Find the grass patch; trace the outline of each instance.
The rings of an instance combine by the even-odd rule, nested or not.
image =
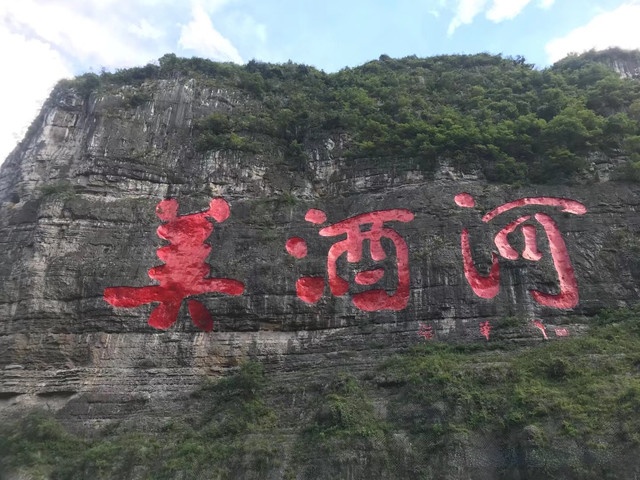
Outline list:
[[[373,405],[362,386],[354,377],[343,374],[331,383],[319,400],[319,406],[314,418],[314,423],[307,429],[306,434],[316,438],[318,443],[330,448],[335,447],[334,440],[341,440],[368,439],[374,441],[383,439],[388,429],[388,425],[376,415]]]
[[[64,200],[67,200],[73,197],[75,193],[74,188],[67,180],[60,181],[44,184],[38,187],[39,192],[41,197],[57,197]]]

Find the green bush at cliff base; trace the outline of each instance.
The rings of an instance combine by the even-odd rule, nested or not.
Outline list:
[[[546,478],[606,478],[603,472],[612,468],[611,459],[640,448],[640,309],[604,311],[592,321],[594,325],[585,336],[574,338],[560,338],[533,348],[506,352],[487,343],[484,350],[471,355],[459,346],[435,342],[421,345],[408,354],[395,357],[384,365],[383,372],[403,385],[390,419],[393,424],[407,425],[420,448],[433,452],[445,451],[462,438],[480,434],[498,441],[502,452],[517,451],[545,458],[527,466]],[[584,455],[598,459],[584,471]],[[526,435],[528,440],[513,440]],[[504,470],[510,466],[505,458]]]
[[[0,474],[20,469],[31,474],[44,473],[45,477],[59,480],[80,478],[113,479],[129,478],[133,470],[137,469],[139,477],[151,479],[200,478],[236,479],[238,467],[258,472],[265,471],[277,464],[278,442],[265,442],[259,434],[273,427],[275,420],[275,412],[266,406],[260,396],[264,383],[264,376],[260,364],[248,363],[241,368],[238,374],[221,380],[208,382],[194,394],[193,404],[189,406],[196,414],[188,416],[178,416],[157,431],[145,432],[143,428],[138,433],[133,426],[122,432],[112,432],[93,439],[81,439],[69,433],[48,414],[37,412],[16,423],[0,426]]]
[[[318,443],[327,443],[332,439],[353,439],[357,438],[366,439],[382,438],[389,426],[378,419],[374,413],[374,409],[368,396],[356,378],[342,373],[332,382],[318,399],[318,410],[314,418],[313,424],[306,430],[307,434],[313,437],[317,437]]]
[[[347,470],[360,472],[357,476],[381,474],[385,478],[439,478],[459,461],[460,449],[485,451],[489,446],[500,454],[492,460],[495,478],[564,478],[583,479],[626,478],[635,464],[640,445],[640,308],[605,311],[593,319],[584,335],[539,342],[536,346],[515,348],[500,331],[524,327],[521,319],[511,317],[495,323],[491,341],[459,344],[430,341],[390,358],[362,378],[341,374],[313,394],[304,418],[293,431],[282,423],[289,413],[278,409],[277,388],[256,363],[247,363],[236,375],[203,384],[179,415],[159,428],[115,427],[94,438],[81,438],[67,432],[50,416],[38,412],[17,422],[0,426],[0,475],[18,471],[36,478],[66,479],[79,478],[113,479],[130,478],[161,479],[186,478],[264,478],[284,470],[288,478],[329,478]],[[282,430],[295,438],[292,445],[280,437]]]

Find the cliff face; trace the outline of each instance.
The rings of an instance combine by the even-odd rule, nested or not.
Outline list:
[[[640,78],[640,52],[637,50],[627,50],[616,47],[612,47],[607,49],[597,51],[592,49],[579,55],[572,54],[556,63],[556,66],[569,64],[573,62],[594,62],[603,65],[618,74],[622,79],[636,79]]]
[[[539,344],[543,335],[531,322],[541,320],[551,341],[558,341],[556,329],[577,337],[587,328],[590,317],[603,308],[634,305],[640,296],[639,186],[602,181],[587,185],[518,187],[490,184],[473,173],[463,174],[444,165],[432,176],[400,159],[378,166],[371,158],[346,158],[342,152],[350,137],[333,130],[304,142],[305,167],[291,163],[275,143],[271,152],[251,153],[226,149],[202,153],[193,148],[194,122],[215,112],[233,115],[237,108],[253,101],[241,91],[191,79],[153,80],[84,97],[70,89],[58,89],[46,104],[27,137],[2,166],[0,174],[0,415],[6,419],[40,406],[51,410],[64,423],[78,429],[112,422],[170,418],[207,377],[218,377],[248,359],[263,363],[289,432],[306,413],[313,385],[327,385],[339,370],[364,375],[396,353],[425,341],[425,328],[441,342],[485,343],[479,324],[509,317],[520,319],[501,331],[502,339],[524,347]],[[191,320],[203,317],[175,299],[196,291],[165,290],[163,299],[179,310],[176,323],[161,331],[146,323],[158,302],[115,307],[103,297],[110,288],[156,286],[147,271],[164,263],[156,255],[157,248],[189,244],[175,229],[159,239],[156,206],[164,197],[177,199],[179,216],[207,211],[212,198],[221,198],[229,204],[229,214],[198,221],[211,254],[196,245],[177,253],[180,265],[190,265],[204,276],[242,282],[242,291],[204,291],[193,297],[213,316],[214,330],[206,333]],[[328,252],[345,237],[321,236],[320,229],[360,214],[394,209],[380,243],[388,258],[372,260],[367,248],[376,243],[372,236],[365,239],[363,259],[351,263]],[[314,304],[298,297],[295,283],[302,277],[317,277],[326,282],[328,254],[349,286],[345,295],[332,295],[328,284]],[[468,229],[471,260],[481,276],[488,276],[493,252],[497,252],[499,291],[469,286],[460,235]],[[540,257],[507,259],[493,238],[507,227],[510,244],[520,253],[526,246],[520,226],[507,226],[525,215],[529,241],[535,229]],[[529,201],[484,223],[481,216],[502,205],[524,198],[560,198],[581,203],[586,211],[564,211],[552,202]],[[395,303],[362,296],[377,279]],[[350,464],[356,478],[366,478],[376,466],[364,460]],[[310,209],[325,211],[327,221],[316,224],[305,219]],[[454,198],[462,192],[472,196],[476,204],[468,209]],[[344,467],[318,466],[327,475],[345,475]],[[386,400],[383,393],[374,401],[377,414],[384,415]],[[551,295],[548,305],[534,298],[531,289]],[[554,303],[557,295],[569,292],[580,297]],[[286,243],[292,236],[305,240],[308,254],[302,258],[302,240]],[[131,95],[144,94],[145,102],[132,106]],[[484,451],[479,441],[459,451]],[[269,478],[282,478],[284,467],[273,468]],[[313,478],[311,466],[301,478]],[[195,255],[196,260],[180,257],[185,252]],[[572,269],[577,289],[570,287]],[[180,268],[168,277],[175,282]],[[190,239],[196,231],[185,227]],[[166,286],[166,276],[155,277]]]
[[[632,78],[636,79],[640,78],[640,57],[637,51],[632,51],[615,48],[611,48],[600,52],[589,52],[586,56],[605,65],[617,73],[624,78]]]

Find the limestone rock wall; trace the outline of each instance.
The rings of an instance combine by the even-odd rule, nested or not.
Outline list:
[[[341,151],[348,137],[333,132],[304,146],[307,164],[303,170],[287,163],[280,149],[258,154],[227,151],[197,152],[193,146],[193,121],[215,112],[230,113],[248,100],[242,93],[183,79],[148,82],[137,88],[151,99],[133,108],[125,102],[133,86],[80,98],[72,89],[55,91],[25,139],[1,167],[0,180],[0,415],[7,416],[34,406],[47,406],[69,421],[90,425],[137,415],[164,415],[207,376],[219,375],[248,357],[262,361],[270,372],[288,382],[304,382],[304,378],[328,376],[337,367],[359,371],[422,340],[417,334],[421,323],[432,325],[437,338],[480,341],[479,322],[507,316],[542,320],[578,333],[598,309],[633,304],[640,296],[640,215],[640,188],[611,181],[580,186],[512,187],[488,184],[480,178],[443,168],[432,178],[401,161],[381,165],[373,159],[346,159]],[[230,204],[230,218],[214,225],[208,262],[212,276],[239,280],[245,284],[243,295],[205,294],[198,297],[215,319],[214,332],[202,332],[192,324],[184,304],[175,325],[163,332],[146,324],[154,305],[125,308],[112,307],[102,297],[108,287],[153,285],[147,270],[160,264],[155,250],[167,243],[157,237],[156,204],[165,197],[177,198],[181,215],[206,210],[211,198],[220,196]],[[302,276],[326,276],[327,253],[337,239],[319,236],[319,227],[304,220],[309,208],[326,211],[328,224],[359,214],[386,209],[408,209],[415,215],[413,221],[388,223],[409,246],[410,293],[405,309],[367,312],[354,307],[352,295],[332,296],[327,287],[318,304],[310,305],[296,297],[296,280]],[[516,212],[487,225],[481,216],[500,205],[523,197],[567,197],[585,204],[588,213],[578,216],[550,207],[527,206],[517,212],[545,212],[557,221],[575,272],[580,298],[577,307],[566,310],[544,307],[532,299],[530,289],[558,293],[558,280],[545,235],[538,229],[541,261],[500,259],[500,292],[493,300],[476,297],[465,278],[460,243],[462,229],[468,228],[475,262],[482,275],[488,273],[496,232],[518,217]],[[299,260],[288,254],[284,243],[294,235],[307,240],[308,256]],[[539,342],[539,331],[527,326],[513,329],[513,342]],[[392,245],[387,241],[386,286],[392,292],[395,267]],[[475,208],[460,208],[453,200],[462,191],[475,197]],[[522,250],[522,235],[512,234],[512,244]],[[339,267],[353,275],[354,268],[341,259]],[[365,257],[363,267],[375,263]]]

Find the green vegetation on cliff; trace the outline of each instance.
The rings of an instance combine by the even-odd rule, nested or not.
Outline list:
[[[636,452],[640,445],[640,309],[602,312],[584,335],[543,342],[528,348],[516,348],[502,332],[524,327],[515,319],[505,319],[496,325],[490,342],[453,344],[431,341],[386,361],[360,378],[345,372],[297,398],[309,397],[302,410],[306,416],[291,420],[282,402],[293,386],[277,383],[277,376],[266,375],[257,363],[246,363],[236,375],[204,384],[177,416],[158,425],[112,426],[95,438],[81,438],[65,431],[50,415],[37,414],[10,425],[0,425],[0,472],[25,471],[37,478],[155,479],[172,478],[239,478],[286,478],[321,479],[334,478],[346,469],[357,478],[419,479],[444,478],[457,468],[478,472],[478,478],[545,478],[582,479],[631,478],[640,471]]]
[[[576,338],[561,338],[530,349],[506,351],[501,344],[470,345],[455,345],[436,342],[425,344],[408,354],[393,358],[385,367],[385,371],[402,384],[393,412],[392,423],[406,425],[426,450],[437,455],[480,436],[492,440],[504,463],[500,473],[506,478],[516,478],[517,471],[526,478],[630,478],[629,472],[640,467],[630,456],[640,445],[640,320],[640,309],[603,312],[594,320],[595,324],[586,335]],[[617,468],[611,464],[626,458],[629,464]]]
[[[62,87],[72,86],[85,96],[98,89],[142,85],[146,80],[176,78],[195,78],[218,88],[231,88],[240,91],[249,100],[235,105],[232,112],[223,112],[196,120],[193,129],[194,148],[202,152],[212,150],[236,150],[253,153],[272,151],[274,146],[299,168],[304,169],[305,146],[330,134],[345,134],[347,138],[345,156],[370,158],[373,163],[385,164],[400,158],[425,171],[432,171],[444,160],[461,171],[482,171],[489,181],[509,183],[564,183],[591,169],[591,158],[610,158],[621,164],[616,175],[621,180],[637,181],[640,176],[640,81],[622,78],[604,64],[639,56],[634,52],[611,50],[569,57],[544,70],[536,70],[522,58],[507,58],[486,54],[393,59],[385,55],[361,66],[327,74],[312,67],[292,63],[268,64],[252,60],[243,66],[196,58],[186,59],[170,54],[163,56],[157,64],[98,75],[89,74],[61,83]],[[152,99],[151,93],[140,90],[126,95],[127,105],[133,109]]]
[[[192,400],[184,407],[188,414],[178,414],[151,434],[143,424],[134,429],[121,429],[116,425],[109,426],[100,438],[82,439],[69,433],[47,414],[38,411],[13,425],[0,427],[0,475],[15,468],[27,468],[31,473],[40,474],[42,478],[65,479],[89,478],[102,479],[127,479],[136,468],[141,468],[150,479],[203,478],[237,478],[237,472],[247,470],[259,472],[272,468],[279,450],[277,439],[266,440],[260,433],[269,432],[277,420],[274,411],[265,405],[261,395],[265,380],[261,366],[254,362],[243,366],[236,375],[213,382],[205,382],[201,389],[192,394]]]

